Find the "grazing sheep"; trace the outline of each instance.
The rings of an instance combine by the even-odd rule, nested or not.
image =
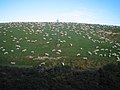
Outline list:
[[[17,64],[14,62],[13,62],[9,62],[13,65]]]
[[[57,47],[60,47],[60,44],[57,44]]]
[[[80,48],[81,51],[83,48]]]
[[[46,40],[46,38],[43,38],[43,40]]]
[[[22,47],[20,45],[16,45],[17,49],[18,48]]]
[[[3,49],[3,47],[0,47],[0,49]]]
[[[48,42],[50,41],[46,42],[48,44],[51,42]]]
[[[30,40],[27,40],[27,42],[30,42]]]
[[[26,52],[27,50],[28,49],[23,49],[22,52]]]
[[[5,51],[4,47],[2,50],[3,51]]]
[[[11,52],[14,52],[14,50],[11,50]]]
[[[61,63],[63,67],[65,64],[64,62]]]
[[[61,53],[63,51],[60,49],[57,51]]]
[[[6,43],[5,39],[3,42],[4,43]]]
[[[96,49],[100,48],[98,47],[100,46],[96,46]]]
[[[78,53],[77,56],[80,56],[80,53]]]
[[[32,55],[34,52],[35,51],[31,51]]]
[[[68,35],[68,39],[71,39],[70,35],[69,37]]]
[[[73,44],[70,44],[70,46],[73,46]]]
[[[30,59],[34,58],[32,57],[34,56],[29,56]]]
[[[104,58],[105,57],[108,55],[104,54]]]
[[[49,54],[47,53],[44,54],[47,56],[49,56]]]
[[[83,57],[84,61],[85,60],[89,59],[87,57]]]
[[[19,42],[20,41],[16,41],[17,45]]]
[[[56,54],[60,55],[60,52],[56,52]]]
[[[54,49],[52,49],[52,52],[57,51]]]
[[[102,57],[103,55],[104,54],[100,54],[98,55]]]
[[[4,55],[7,55],[8,53],[9,52],[4,52]]]
[[[117,56],[117,61],[119,61],[120,63],[120,58],[118,57]]]
[[[88,53],[89,55],[93,55],[92,54],[89,50]]]
[[[33,40],[30,42],[35,43],[37,42],[37,40]]]

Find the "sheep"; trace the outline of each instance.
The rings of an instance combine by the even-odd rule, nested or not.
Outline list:
[[[25,37],[26,41],[28,38],[29,37]]]
[[[45,36],[43,39],[44,40],[46,40]]]
[[[19,43],[19,41],[16,41],[16,43]]]
[[[108,57],[111,57],[111,53],[109,53]]]
[[[21,48],[16,48],[16,50],[19,50]]]
[[[7,55],[8,53],[9,52],[4,52],[4,55]]]
[[[11,52],[14,52],[14,50],[11,50]]]
[[[70,43],[70,46],[72,46],[74,45]]]
[[[60,44],[57,44],[57,47],[60,47]]]
[[[69,37],[68,35],[68,39],[71,39],[70,35]]]
[[[0,47],[0,49],[3,49],[3,47]]]
[[[116,53],[112,53],[112,56],[117,56],[117,54]]]
[[[32,57],[34,56],[29,56],[30,59],[34,58]]]
[[[31,51],[32,55],[34,52],[35,51]]]
[[[14,38],[12,41],[15,42]]]
[[[89,55],[93,55],[92,54],[89,50],[88,53]]]
[[[120,58],[118,57],[117,56],[117,61],[120,62]]]
[[[80,48],[81,51],[83,48]]]
[[[27,42],[30,42],[30,40],[27,40]]]
[[[104,54],[100,54],[98,55],[102,57],[103,55]]]
[[[67,40],[63,40],[64,44],[66,41]]]
[[[85,60],[89,59],[87,57],[83,57],[84,61]]]
[[[49,56],[49,54],[47,53],[44,54],[47,56]]]
[[[2,50],[3,51],[5,51],[4,47]]]
[[[9,62],[13,65],[17,64],[14,62],[13,62]]]
[[[51,42],[48,42],[50,41],[46,42],[48,44]]]
[[[47,63],[43,62],[42,61],[41,65],[45,65]]]
[[[3,42],[4,43],[6,43],[5,39]]]
[[[33,40],[30,42],[35,43],[37,42],[37,40]]]
[[[56,54],[60,55],[60,52],[56,52]]]
[[[108,51],[108,49],[105,49],[105,51]]]
[[[80,53],[78,53],[77,56],[80,56]]]
[[[57,51],[61,53],[63,51],[60,49]]]
[[[96,49],[100,48],[98,47],[100,46],[96,46]]]
[[[108,55],[104,54],[104,58],[105,57]]]
[[[102,49],[101,47],[101,51],[104,51],[103,47]]]
[[[63,67],[65,64],[64,62],[61,63]]]
[[[57,51],[54,49],[52,49],[52,52]]]
[[[23,49],[22,52],[26,52],[27,50],[28,49]]]
[[[16,45],[17,49],[18,48],[22,47],[20,45]]]

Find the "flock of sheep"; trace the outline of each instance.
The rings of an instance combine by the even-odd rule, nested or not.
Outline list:
[[[109,26],[103,25],[104,26],[98,25],[81,24],[77,23],[52,23],[54,22],[48,23],[40,23],[36,22],[32,23],[33,22],[24,23],[20,22],[22,23],[17,22],[19,23],[8,23],[0,24],[0,56],[5,56],[6,54],[6,57],[10,55],[25,55],[29,57],[31,59],[36,60],[50,58],[66,56],[70,57],[71,56],[77,57],[81,59],[87,60],[92,59],[89,57],[94,57],[92,58],[93,60],[96,55],[98,57],[96,58],[107,57],[108,59],[113,58],[114,58],[114,60],[120,61],[120,45],[119,38],[117,42],[117,39],[116,41],[108,37],[116,33],[111,32],[113,31],[111,30],[107,30],[105,29]],[[110,26],[108,27],[115,28],[114,26]],[[13,62],[11,62],[11,64],[16,64]],[[76,40],[74,39],[77,38]],[[40,47],[40,51],[39,49]]]

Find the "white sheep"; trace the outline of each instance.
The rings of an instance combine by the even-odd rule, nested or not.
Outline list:
[[[102,57],[103,55],[104,54],[100,54],[98,55]]]
[[[4,52],[4,55],[7,55],[8,53],[9,52]]]
[[[49,54],[47,53],[44,54],[47,56],[49,56]]]
[[[32,55],[34,52],[35,51],[31,51]]]
[[[2,50],[3,51],[5,51],[4,47]]]
[[[117,61],[119,61],[120,63],[120,58],[118,57],[117,56]]]
[[[14,50],[11,50],[11,52],[14,52]]]
[[[17,64],[14,62],[13,62],[9,62],[13,65]]]
[[[60,52],[56,52],[56,54],[60,55]]]
[[[52,52],[57,51],[54,49],[52,49]]]
[[[73,46],[73,44],[70,44],[70,46]]]
[[[84,61],[85,60],[89,59],[87,57],[83,57]]]
[[[26,52],[27,50],[28,49],[23,49],[22,52]]]
[[[47,63],[43,62],[42,61],[41,65],[45,65]]]
[[[61,63],[63,67],[65,64],[64,62]]]
[[[89,50],[88,53],[89,55],[93,55],[92,54]]]
[[[5,39],[3,42],[4,43],[6,43]]]
[[[0,49],[3,49],[3,47],[0,47]]]
[[[60,49],[57,51],[61,53],[63,51]]]
[[[80,53],[78,53],[77,56],[80,56]]]

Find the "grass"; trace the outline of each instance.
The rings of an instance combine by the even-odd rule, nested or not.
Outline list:
[[[119,45],[116,45],[116,43],[120,43],[120,39],[119,35],[120,31],[120,27],[116,26],[96,25],[89,24],[71,23],[58,23],[60,24],[54,23],[37,23],[30,22],[26,23],[0,23],[0,65],[10,65],[11,60],[16,62],[16,66],[33,66],[38,65],[43,62],[46,62],[46,66],[49,67],[58,64],[56,63],[66,62],[64,63],[69,64],[71,63],[80,67],[88,67],[89,65],[84,63],[88,62],[91,63],[90,67],[94,62],[96,63],[92,66],[94,67],[94,65],[102,65],[103,62],[115,62],[117,59],[117,57],[120,57],[119,53],[120,51],[118,50],[120,47]],[[35,58],[40,57],[44,57],[46,52],[47,53],[49,54],[49,58],[54,58],[61,57],[61,58],[57,60],[51,59],[53,60],[48,59],[44,60],[32,60]],[[112,56],[108,57],[111,53],[115,53],[118,55],[116,56]],[[95,49],[99,49],[100,51],[95,54],[93,53]],[[63,51],[59,54],[61,55],[56,54],[56,53],[59,49]],[[87,61],[83,60],[83,56],[88,58]],[[20,49],[17,49],[16,45],[20,45]],[[88,51],[92,52],[92,55],[88,55]],[[33,56],[34,58],[32,59],[28,58],[28,56]],[[112,32],[112,34],[106,34],[106,32]],[[59,42],[61,46],[57,47],[57,45]],[[24,52],[21,51],[25,49],[28,51]],[[102,41],[101,37],[106,37]],[[8,52],[7,56],[3,53]],[[32,41],[36,41],[34,40],[38,40],[34,43],[32,43]],[[81,55],[77,57],[78,52]],[[100,54],[104,55],[106,55],[101,57]],[[56,51],[52,52],[54,48]],[[116,46],[113,49],[112,46]],[[11,50],[15,50],[12,53]],[[31,51],[35,51],[32,54]],[[83,49],[81,51],[80,47],[81,48]],[[102,62],[100,63],[102,64],[98,63],[97,62]],[[108,40],[104,40],[106,39],[110,39]],[[5,51],[1,50],[5,49]],[[87,38],[92,37],[89,39]],[[69,45],[72,44],[72,46]],[[104,49],[104,50],[102,50],[100,49]],[[107,50],[105,50],[105,49],[109,49]],[[95,48],[98,47],[100,48]]]

